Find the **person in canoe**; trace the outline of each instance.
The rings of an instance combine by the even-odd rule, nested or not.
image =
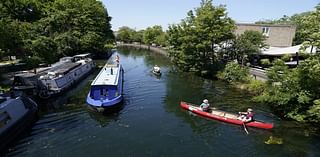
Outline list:
[[[156,73],[160,73],[160,67],[156,65],[153,67],[153,71]]]
[[[204,99],[202,105],[201,103],[200,108],[202,111],[209,112],[209,107],[210,105],[207,99]]]
[[[253,121],[253,115],[254,117],[253,111],[250,107],[249,109],[248,107],[247,112],[239,112],[240,116],[239,115],[238,119],[243,121],[244,122],[248,122]]]

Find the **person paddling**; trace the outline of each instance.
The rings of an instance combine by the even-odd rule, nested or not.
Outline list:
[[[201,103],[200,108],[202,111],[209,112],[209,107],[210,105],[207,99],[204,99],[202,105]]]
[[[243,121],[244,122],[248,122],[253,121],[253,115],[254,117],[253,111],[250,107],[249,109],[248,107],[247,112],[239,112],[240,116],[239,115],[238,119]]]
[[[153,69],[154,71],[155,72],[160,73],[160,67],[156,65],[155,65]]]

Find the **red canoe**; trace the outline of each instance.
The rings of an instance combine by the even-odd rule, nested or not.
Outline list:
[[[243,121],[237,119],[238,117],[238,115],[222,111],[213,109],[212,108],[211,113],[202,111],[199,107],[189,103],[183,102],[181,102],[180,105],[183,109],[190,111],[201,116],[216,120],[222,121],[228,123],[230,123],[238,125],[243,125]],[[271,129],[273,128],[273,124],[259,121],[251,121],[253,122],[248,122],[244,124],[247,126],[259,128],[266,129]]]

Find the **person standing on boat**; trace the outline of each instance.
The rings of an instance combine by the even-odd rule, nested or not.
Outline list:
[[[244,122],[248,122],[253,121],[253,115],[254,117],[253,111],[250,107],[249,109],[248,107],[247,112],[239,112],[240,116],[239,115],[238,119],[243,121]]]
[[[202,104],[200,106],[201,110],[207,112],[209,112],[209,107],[210,105],[207,99],[204,99]]]
[[[115,60],[118,65],[120,61],[119,59],[120,59],[118,54],[117,56],[116,54],[116,60]]]

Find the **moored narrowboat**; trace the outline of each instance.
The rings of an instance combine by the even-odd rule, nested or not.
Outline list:
[[[4,97],[0,96],[0,156],[2,155],[1,153],[17,138],[25,131],[30,128],[33,123],[36,119],[37,116],[38,106],[33,100],[27,97],[16,97],[18,98]]]
[[[64,57],[60,59],[60,61],[48,67],[36,69],[32,71],[27,71],[19,73],[15,75],[12,87],[12,91],[18,95],[22,95],[19,93],[23,93],[30,96],[35,96],[44,99],[57,95],[65,91],[74,84],[79,81],[91,72],[95,67],[94,63],[90,57],[90,54],[79,54],[81,55],[76,55],[72,57]]]

